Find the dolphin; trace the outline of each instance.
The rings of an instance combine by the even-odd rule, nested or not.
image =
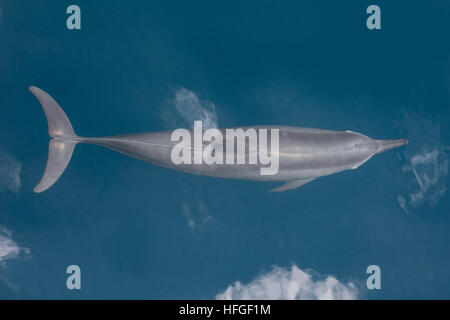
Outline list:
[[[171,140],[172,131],[129,134],[105,137],[83,137],[76,135],[66,114],[56,101],[47,93],[36,87],[30,85],[29,89],[39,101],[44,111],[48,125],[48,130],[50,138],[48,159],[43,177],[34,189],[37,194],[48,189],[59,179],[70,161],[74,148],[79,143],[98,145],[156,165],[193,174],[215,177],[263,181],[280,181],[285,184],[269,191],[279,192],[297,188],[320,177],[351,169],[356,169],[368,160],[374,155],[390,149],[402,146],[408,143],[407,139],[385,140],[375,140],[357,132],[349,131],[339,131],[283,126],[261,126],[247,127],[241,129],[278,129],[279,135],[278,162],[279,168],[275,174],[269,175],[262,175],[260,170],[263,164],[259,163],[254,164],[176,164],[172,161],[171,152],[177,141]],[[250,152],[256,152],[248,147],[245,151],[248,158]],[[225,140],[220,143],[225,144]]]

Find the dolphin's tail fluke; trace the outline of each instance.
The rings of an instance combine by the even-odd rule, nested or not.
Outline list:
[[[376,140],[379,146],[378,149],[377,154],[388,150],[402,146],[408,143],[408,140],[404,139],[398,139],[394,140]]]
[[[34,192],[39,193],[45,191],[57,181],[66,168],[71,158],[75,146],[80,139],[77,137],[67,116],[57,102],[48,94],[37,87],[32,86],[28,89],[34,94],[41,104],[46,116],[48,125],[48,130],[49,134],[52,138],[49,143],[49,151],[47,165],[42,179],[34,189]]]

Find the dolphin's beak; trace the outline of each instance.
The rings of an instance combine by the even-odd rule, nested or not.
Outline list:
[[[397,139],[395,140],[376,140],[379,146],[378,151],[377,150],[376,154],[386,151],[390,149],[396,148],[407,144],[409,140],[405,139]]]

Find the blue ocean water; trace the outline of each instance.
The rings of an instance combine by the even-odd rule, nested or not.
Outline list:
[[[218,297],[253,297],[262,290],[267,298],[307,298],[315,288],[333,291],[332,298],[395,299],[450,298],[450,202],[448,191],[450,72],[450,3],[443,1],[376,1],[382,12],[382,30],[367,30],[366,24],[368,1],[194,1],[75,1],[81,9],[81,30],[68,30],[66,25],[68,1],[48,1],[0,0],[0,295],[3,299],[95,299],[208,299]],[[377,139],[407,138],[409,145],[376,156],[359,168],[319,179],[295,190],[275,194],[267,192],[280,184],[220,179],[190,175],[158,167],[91,145],[78,145],[66,172],[52,188],[38,195],[32,191],[43,173],[48,153],[47,125],[41,107],[27,89],[32,84],[50,93],[66,111],[77,133],[84,136],[104,136],[126,133],[168,130],[190,125],[199,116],[223,128],[267,124],[357,131]],[[77,264],[81,270],[82,290],[66,289],[66,267]],[[367,290],[367,266],[378,265],[381,270],[381,290]],[[286,282],[299,286],[298,295],[284,296]],[[337,282],[325,282],[326,276]]]

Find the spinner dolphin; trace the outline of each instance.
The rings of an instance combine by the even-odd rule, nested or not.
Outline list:
[[[80,143],[99,145],[141,160],[172,169],[194,174],[216,177],[264,181],[281,181],[285,184],[270,191],[278,192],[296,188],[321,177],[346,170],[358,168],[374,155],[390,149],[405,145],[408,141],[404,139],[390,140],[375,140],[356,132],[350,131],[338,131],[282,126],[259,126],[242,128],[244,132],[249,129],[262,130],[277,130],[278,138],[278,147],[276,151],[278,169],[274,174],[265,175],[261,174],[261,168],[265,166],[259,161],[253,164],[249,163],[209,163],[173,163],[173,150],[178,142],[173,140],[173,131],[129,134],[106,137],[83,137],[76,135],[66,114],[56,101],[48,94],[39,88],[31,86],[30,90],[39,101],[46,115],[50,139],[47,165],[42,179],[34,189],[36,193],[43,192],[52,186],[59,178],[66,168],[71,158],[75,146]],[[246,147],[245,152],[246,159],[250,158],[252,152],[259,152]],[[221,145],[227,145],[225,129],[218,129],[223,135],[224,141],[220,141]]]

